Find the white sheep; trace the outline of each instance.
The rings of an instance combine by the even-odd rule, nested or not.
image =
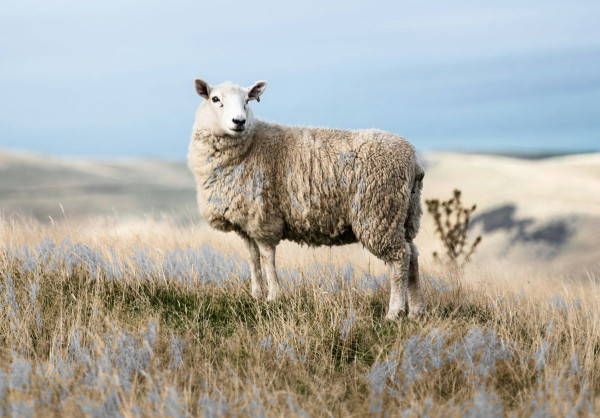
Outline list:
[[[285,126],[255,119],[249,105],[250,100],[259,101],[267,82],[259,81],[247,89],[228,82],[213,87],[204,81],[195,79],[196,92],[205,99],[197,110],[189,152],[189,165],[196,179],[198,203],[202,215],[211,226],[219,230],[237,232],[248,246],[252,293],[257,299],[262,296],[261,255],[265,264],[268,287],[268,300],[274,300],[280,295],[280,285],[275,266],[275,248],[282,239],[313,245],[338,245],[359,242],[376,256],[390,265],[391,292],[387,319],[394,319],[408,310],[410,316],[422,315],[425,309],[418,271],[418,251],[413,241],[418,231],[421,213],[420,195],[424,170],[417,163],[413,146],[403,138],[380,130],[345,130],[322,128]]]

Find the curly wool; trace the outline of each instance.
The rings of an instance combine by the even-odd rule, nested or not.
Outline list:
[[[242,137],[228,137],[200,129],[194,131],[189,151],[189,164],[196,178],[199,205],[203,216],[211,226],[224,231],[236,231],[269,245],[275,245],[282,239],[313,245],[337,245],[360,242],[372,253],[387,262],[401,261],[406,246],[417,234],[421,215],[420,194],[424,170],[417,163],[413,146],[403,138],[381,130],[357,130],[353,131],[323,128],[285,126],[254,119]]]

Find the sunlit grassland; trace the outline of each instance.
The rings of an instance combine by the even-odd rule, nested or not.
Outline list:
[[[276,415],[374,415],[502,414],[591,415],[600,408],[600,296],[597,272],[591,272],[586,280],[572,281],[567,278],[478,267],[455,272],[438,265],[422,263],[421,272],[429,314],[420,320],[384,321],[389,292],[385,266],[357,246],[315,250],[286,243],[278,250],[277,261],[286,292],[276,303],[252,300],[242,243],[234,236],[218,233],[201,224],[138,219],[127,221],[94,220],[81,224],[42,225],[33,221],[4,219],[0,224],[0,375],[0,412],[27,416],[43,411],[56,415],[114,415],[135,416],[166,415]]]

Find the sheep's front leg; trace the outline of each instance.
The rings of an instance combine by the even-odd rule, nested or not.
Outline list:
[[[258,246],[260,253],[264,259],[268,285],[268,293],[267,300],[272,301],[276,300],[280,294],[280,284],[275,265],[275,245],[271,245],[258,242]]]
[[[390,272],[390,285],[391,283],[389,308],[385,319],[392,320],[396,320],[398,317],[406,314],[407,296],[408,278],[411,252],[409,244],[406,244],[404,250],[399,253],[396,261],[392,261]]]
[[[263,295],[262,285],[263,281],[260,258],[260,254],[258,246],[256,241],[242,234],[241,236],[245,243],[249,254],[249,259],[251,278],[251,290],[252,296],[256,299],[261,299]]]

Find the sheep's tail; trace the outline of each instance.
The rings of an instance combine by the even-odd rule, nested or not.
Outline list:
[[[420,225],[420,221],[422,213],[421,200],[421,191],[423,186],[424,170],[415,160],[415,172],[414,179],[409,200],[409,204],[405,224],[405,237],[408,242],[411,242],[417,235]]]

